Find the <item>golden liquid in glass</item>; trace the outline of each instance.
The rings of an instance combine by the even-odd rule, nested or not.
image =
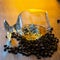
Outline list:
[[[26,34],[22,35],[28,40],[35,40],[39,38],[45,34],[46,34],[46,28],[42,26],[36,25],[37,28],[39,32],[37,33],[31,33],[30,31]],[[25,28],[26,26],[28,30],[29,29],[29,25],[25,25]],[[22,30],[23,30],[23,29],[22,28]]]

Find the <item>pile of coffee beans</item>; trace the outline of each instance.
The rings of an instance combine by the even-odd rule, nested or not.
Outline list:
[[[4,46],[4,51],[8,51],[8,53],[18,54],[18,53],[22,54],[26,56],[35,55],[39,60],[42,56],[43,58],[46,57],[51,57],[55,51],[57,51],[58,44],[59,40],[54,36],[55,35],[51,33],[47,33],[38,39],[36,40],[27,40],[22,36],[17,33],[14,33],[13,31],[11,38],[15,38],[18,42],[19,40],[18,46],[17,47],[13,47],[5,45]]]

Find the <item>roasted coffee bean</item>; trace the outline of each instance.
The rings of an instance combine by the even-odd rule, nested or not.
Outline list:
[[[19,37],[16,38],[18,42],[20,39]]]
[[[7,47],[7,45],[4,45],[4,47]]]
[[[41,57],[38,53],[36,56],[37,56],[37,59],[41,59]]]
[[[52,54],[50,52],[48,56],[51,57],[52,57]]]
[[[6,38],[8,37],[6,36],[5,36]]]
[[[11,53],[11,51],[8,51],[8,53]]]
[[[6,47],[4,50],[5,51],[7,51]]]
[[[12,35],[15,35],[15,32],[13,32]]]

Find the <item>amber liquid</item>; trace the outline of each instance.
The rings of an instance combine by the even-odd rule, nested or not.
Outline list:
[[[47,32],[45,27],[37,25],[36,26],[39,31],[39,33],[34,33],[36,34],[30,33],[32,32],[22,35],[28,40],[35,40],[39,38],[45,34],[47,33],[45,32]],[[26,26],[28,30],[29,29],[29,25],[25,25],[25,28]],[[22,28],[22,30],[23,30],[23,29]]]

